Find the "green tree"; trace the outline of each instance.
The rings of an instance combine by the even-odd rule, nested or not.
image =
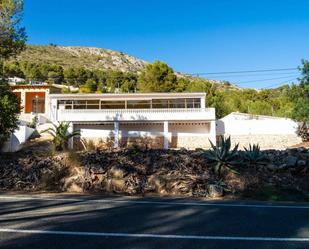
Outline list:
[[[25,29],[19,26],[22,16],[23,5],[23,1],[19,0],[0,0],[0,72],[0,146],[7,140],[11,133],[17,128],[18,116],[20,110],[19,103],[18,99],[12,91],[7,83],[7,75],[4,74],[4,60],[6,60],[13,56],[15,56],[23,50],[25,46],[26,35],[25,34]]]
[[[23,0],[0,0],[0,12],[1,10],[0,19],[0,59],[3,60],[7,59],[20,53],[25,47],[26,36],[24,27],[20,27],[20,23],[22,18],[23,8]]]
[[[289,95],[292,100],[294,103],[294,107],[292,113],[292,118],[293,118],[299,121],[308,121],[309,119],[309,61],[303,60],[300,69],[302,76],[298,85],[292,85],[291,90]]]
[[[80,87],[80,92],[83,93],[93,93],[97,91],[97,86],[98,88],[97,82],[96,84],[95,80],[91,79],[88,79],[85,84]]]
[[[148,64],[145,69],[141,74],[138,79],[138,87],[141,92],[172,92],[175,90],[177,82],[177,78],[172,68],[171,68],[166,64],[162,62],[158,61],[156,61],[152,64]]]

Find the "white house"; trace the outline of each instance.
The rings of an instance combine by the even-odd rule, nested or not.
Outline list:
[[[78,130],[82,133],[78,141],[71,141],[70,146],[72,147],[81,145],[80,141],[91,141],[97,144],[103,145],[108,143],[116,147],[122,147],[133,144],[146,143],[147,147],[164,148],[178,148],[182,147],[189,148],[206,148],[210,146],[209,139],[215,144],[216,138],[216,133],[215,112],[214,108],[205,108],[205,93],[149,93],[111,94],[61,94],[61,90],[55,86],[35,84],[37,85],[20,85],[12,87],[14,92],[21,102],[21,110],[20,119],[25,121],[30,122],[34,116],[38,116],[39,120],[40,126],[45,128],[44,123],[50,121],[55,123],[63,121],[71,123],[71,130]]]
[[[214,108],[205,108],[205,93],[149,93],[145,94],[137,93],[131,94],[49,94],[49,119],[54,122],[66,121],[71,123],[71,130],[80,130],[82,139],[91,140],[95,143],[105,143],[112,142],[115,147],[121,147],[133,144],[145,143],[148,147],[163,148],[178,148],[182,147],[189,148],[205,148],[209,147],[209,140],[216,143],[216,133],[215,112]]]
[[[296,136],[297,123],[290,119],[265,116],[261,116],[239,113],[232,113],[221,119],[215,121],[215,108],[206,108],[205,93],[140,93],[118,94],[61,94],[61,89],[55,86],[43,85],[20,85],[13,86],[13,90],[20,99],[22,107],[20,119],[29,122],[35,116],[39,117],[39,129],[46,129],[49,124],[43,124],[49,121],[56,123],[62,121],[69,122],[71,131],[80,130],[81,136],[77,139],[70,141],[70,148],[77,148],[84,145],[90,141],[99,147],[123,147],[135,144],[156,148],[210,148],[209,140],[216,144],[216,135],[231,136],[233,143],[240,143],[241,147],[246,146],[250,143],[259,143],[262,149],[272,148],[277,149],[284,148],[301,142],[300,138]]]

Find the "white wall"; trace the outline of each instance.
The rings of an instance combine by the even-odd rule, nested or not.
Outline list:
[[[6,142],[1,150],[4,152],[13,152],[17,151],[21,149],[23,143],[27,141],[27,139],[31,136],[34,131],[35,130],[24,125],[20,125],[17,130],[16,129],[9,139],[10,140]]]
[[[298,124],[294,121],[290,119],[275,119],[253,120],[238,120],[222,119],[217,121],[217,135],[247,135],[270,134],[277,135],[281,134],[286,135],[291,135],[296,134]]]

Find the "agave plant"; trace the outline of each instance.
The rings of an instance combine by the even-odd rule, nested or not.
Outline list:
[[[78,131],[69,132],[69,129],[70,123],[65,122],[61,122],[57,124],[59,125],[53,124],[53,127],[47,129],[42,131],[41,133],[49,133],[53,138],[53,142],[57,151],[61,151],[68,148],[68,143],[69,139],[80,135],[80,132]]]
[[[243,158],[244,162],[250,166],[254,166],[263,165],[267,164],[268,160],[264,153],[263,152],[262,153],[258,144],[253,144],[252,146],[250,143],[248,148],[244,147],[245,152],[243,154]]]
[[[216,146],[210,141],[211,146],[211,150],[210,150],[205,153],[205,157],[211,162],[214,163],[214,169],[216,174],[220,177],[224,168],[228,169],[235,172],[234,166],[240,162],[237,160],[238,154],[237,149],[238,151],[238,143],[231,151],[231,137],[225,138],[222,135],[220,141],[218,144],[218,146]]]

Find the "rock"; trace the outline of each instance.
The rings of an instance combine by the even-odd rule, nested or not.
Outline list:
[[[113,178],[117,178],[120,179],[124,178],[127,172],[126,172],[124,168],[121,168],[117,166],[113,166],[109,171],[109,175]]]
[[[270,170],[274,170],[278,169],[278,166],[275,165],[270,163],[271,164],[267,164],[266,167]]]
[[[148,190],[152,191],[157,190],[155,191],[161,192],[164,188],[165,190],[166,184],[165,178],[164,180],[163,177],[155,175],[151,175],[148,179],[148,183],[147,186]]]
[[[298,152],[303,153],[307,153],[308,151],[308,149],[304,147],[299,147],[298,150]]]
[[[298,160],[297,163],[297,167],[302,167],[306,166],[306,161],[304,160]]]
[[[294,156],[288,156],[285,161],[286,165],[287,168],[296,166],[296,165],[298,158]]]
[[[92,172],[90,173],[97,174],[104,174],[105,172],[104,173],[104,168],[99,166],[92,166],[90,170]]]
[[[106,190],[109,191],[120,192],[124,192],[125,190],[125,180],[123,179],[109,179],[107,182],[106,186]]]
[[[222,186],[215,184],[209,184],[207,188],[208,196],[212,198],[216,198],[221,197],[224,195],[224,191]]]

